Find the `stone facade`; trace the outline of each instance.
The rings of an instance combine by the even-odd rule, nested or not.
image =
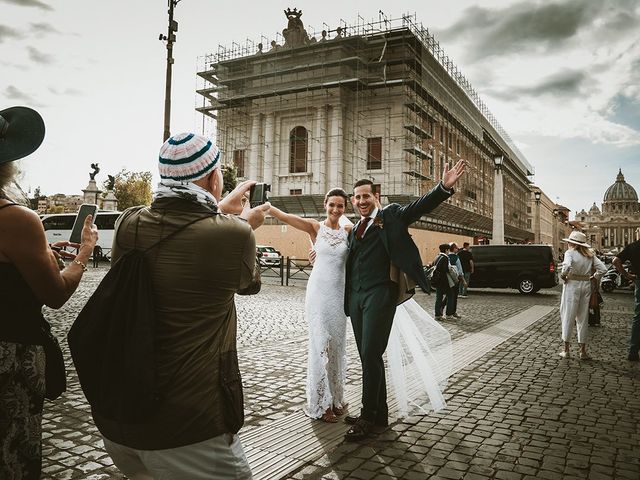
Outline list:
[[[640,205],[636,191],[631,185],[626,182],[623,174],[620,170],[614,183],[605,192],[601,209],[594,202],[588,212],[583,209],[576,214],[576,220],[579,221],[592,246],[599,250],[606,251],[618,252],[628,244],[640,238]]]
[[[528,176],[533,170],[490,115],[480,110],[463,86],[470,87],[461,75],[454,77],[434,54],[434,39],[411,25],[374,32],[348,28],[323,33],[321,39],[310,38],[306,31],[293,35],[294,22],[290,21],[286,31],[287,42],[264,53],[260,44],[255,52],[223,52],[214,57],[198,75],[205,80],[205,87],[197,91],[207,99],[199,111],[217,120],[217,141],[225,154],[226,161],[237,165],[240,177],[255,179],[271,184],[272,202],[290,213],[318,217],[325,215],[321,209],[291,208],[304,205],[286,200],[291,196],[320,196],[333,187],[349,189],[359,178],[370,178],[379,188],[383,202],[408,201],[423,194],[440,181],[444,165],[463,159],[467,162],[467,170],[447,208],[439,208],[419,228],[435,229],[472,238],[491,237],[493,202],[494,156],[504,156],[505,240],[522,241],[533,236],[527,225],[527,208],[529,200]]]

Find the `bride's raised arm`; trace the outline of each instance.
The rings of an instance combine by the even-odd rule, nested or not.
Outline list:
[[[308,233],[313,243],[315,241],[320,225],[318,221],[311,218],[305,218],[284,212],[272,205],[271,206],[268,213],[282,222],[287,224],[297,229]]]

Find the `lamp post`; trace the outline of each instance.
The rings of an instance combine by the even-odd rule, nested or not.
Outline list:
[[[540,244],[541,242],[541,229],[540,208],[541,192],[537,189],[534,193],[535,202],[536,206],[535,213],[535,243]]]
[[[494,159],[495,172],[494,177],[493,202],[493,223],[491,244],[504,244],[504,192],[502,172],[502,168],[504,161],[504,156],[495,156]]]
[[[180,0],[168,0],[168,4],[169,8],[168,13],[169,17],[168,24],[168,31],[167,35],[160,34],[158,39],[166,41],[167,55],[166,77],[165,94],[164,125],[163,142],[167,140],[170,136],[170,123],[171,101],[172,66],[174,62],[174,58],[172,56],[172,49],[176,39],[175,31],[176,33],[178,30],[178,22],[173,19],[174,7],[178,4]]]

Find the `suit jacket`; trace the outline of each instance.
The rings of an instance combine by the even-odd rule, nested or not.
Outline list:
[[[390,279],[399,283],[398,304],[410,298],[415,292],[415,286],[419,285],[424,291],[428,291],[428,282],[425,275],[419,251],[408,231],[409,225],[420,219],[421,216],[430,212],[454,193],[453,189],[447,190],[441,182],[428,193],[407,205],[390,204],[379,211],[370,228],[381,228],[380,232],[382,241],[391,261]],[[348,236],[348,249],[346,269],[345,296],[345,313],[349,316],[350,273],[351,261],[357,223]]]

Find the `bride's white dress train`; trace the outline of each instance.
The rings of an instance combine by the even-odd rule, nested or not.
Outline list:
[[[451,337],[448,331],[431,317],[418,303],[411,299],[397,307],[386,353],[389,391],[396,401],[396,409],[390,408],[390,413],[402,418],[412,415],[424,415],[431,411],[438,411],[446,406],[443,391],[452,372],[453,359]]]

